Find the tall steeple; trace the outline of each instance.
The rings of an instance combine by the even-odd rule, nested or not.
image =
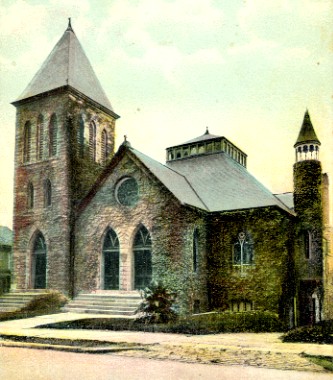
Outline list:
[[[306,160],[319,160],[319,147],[321,144],[316,134],[312,124],[308,110],[306,110],[301,128],[296,142],[294,146],[296,150],[296,162]]]
[[[37,73],[18,99],[13,103],[16,108],[16,136],[14,202],[14,242],[15,276],[17,288],[55,288],[72,294],[74,284],[75,226],[76,204],[92,186],[102,169],[114,153],[116,115],[95,74],[74,32],[70,20],[66,30]]]
[[[43,64],[32,80],[19,97],[14,103],[45,93],[67,86],[86,96],[95,102],[103,106],[108,110],[113,112],[112,106],[103,89],[80,43],[75,34],[71,24],[71,20],[69,19],[68,27]]]

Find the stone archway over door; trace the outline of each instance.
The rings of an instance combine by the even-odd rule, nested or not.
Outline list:
[[[40,232],[36,238],[33,246],[32,261],[32,284],[34,289],[46,289],[46,274],[47,256],[47,252],[45,240],[42,234]]]
[[[142,289],[146,287],[150,284],[152,277],[152,265],[151,244],[151,240],[150,235],[147,229],[143,225],[138,231],[135,237],[134,242],[133,248],[134,258],[134,289]]]
[[[109,229],[105,237],[103,247],[103,267],[102,274],[103,272],[102,287],[105,290],[119,290],[119,241],[116,233],[111,229]]]

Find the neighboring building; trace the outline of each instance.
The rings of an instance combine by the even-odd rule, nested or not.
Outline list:
[[[117,118],[70,24],[64,34],[22,95],[13,103],[17,109],[15,171],[14,239],[15,285],[18,289],[35,288],[54,288],[72,296],[82,292],[143,289],[153,280],[160,280],[178,292],[178,304],[182,312],[195,312],[213,309],[240,311],[262,309],[276,312],[292,325],[321,319],[323,312],[329,314],[330,301],[324,301],[325,285],[331,283],[332,266],[326,265],[322,252],[323,233],[322,176],[319,155],[320,144],[307,111],[296,144],[296,162],[294,166],[295,193],[273,195],[246,170],[247,155],[224,137],[212,135],[208,130],[200,137],[167,149],[167,164],[163,165],[133,148],[126,139],[114,154],[115,122]]]
[[[8,291],[10,287],[10,278],[12,270],[12,248],[13,240],[12,231],[8,227],[4,226],[0,226],[0,294],[5,291]]]

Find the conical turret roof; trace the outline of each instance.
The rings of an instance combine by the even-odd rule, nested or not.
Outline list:
[[[73,30],[69,21],[68,27],[43,64],[16,102],[65,86],[70,86],[101,105],[105,107],[109,110],[113,111],[112,107],[82,47]]]
[[[308,143],[316,143],[320,145],[320,142],[314,130],[310,117],[308,110],[306,110],[303,121],[303,123],[296,142],[294,146],[295,147],[301,144]]]

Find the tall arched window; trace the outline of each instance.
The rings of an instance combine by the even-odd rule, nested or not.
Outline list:
[[[80,157],[83,157],[84,153],[84,121],[82,117],[82,115],[79,120],[78,133],[78,153]]]
[[[46,289],[46,269],[47,253],[45,240],[42,234],[38,233],[35,239],[33,247],[32,258],[32,282],[31,284],[33,288],[38,289]]]
[[[103,277],[102,281],[103,289],[108,290],[115,289],[119,289],[119,241],[117,235],[113,229],[109,229],[106,234],[103,245]]]
[[[49,156],[51,157],[56,156],[57,152],[57,139],[58,129],[57,122],[57,118],[55,114],[52,114],[50,121],[49,128]]]
[[[105,129],[103,129],[101,139],[101,159],[102,163],[105,163],[107,159],[108,155],[108,137],[107,133]]]
[[[90,156],[94,162],[95,160],[96,162],[96,125],[93,120],[90,124],[89,127],[89,150]]]
[[[27,188],[27,205],[28,209],[32,209],[34,206],[34,188],[32,183],[30,182],[29,181]]]
[[[43,127],[44,127],[43,122],[44,122],[43,117],[42,115],[39,115],[37,120],[36,139],[36,154],[37,160],[42,160],[43,158],[43,136],[44,132]]]
[[[147,229],[142,225],[135,236],[134,241],[133,247],[134,259],[134,273],[135,271],[134,280],[134,285],[135,289],[142,289],[146,287],[150,284],[152,277],[152,253],[151,255],[152,247],[151,238],[149,233]]]
[[[198,266],[198,247],[199,235],[197,227],[194,231],[193,236],[193,254],[192,258],[193,268],[193,272],[197,272]]]
[[[52,187],[51,183],[49,179],[46,179],[44,182],[44,207],[46,207],[51,206],[52,202]]]
[[[23,162],[30,162],[31,158],[31,125],[30,121],[27,121],[25,124],[23,134]]]
[[[233,261],[234,265],[239,266],[243,269],[243,266],[246,266],[254,264],[254,244],[250,234],[244,232],[240,232],[238,235],[237,240],[234,244],[233,249],[234,247],[233,254]]]

